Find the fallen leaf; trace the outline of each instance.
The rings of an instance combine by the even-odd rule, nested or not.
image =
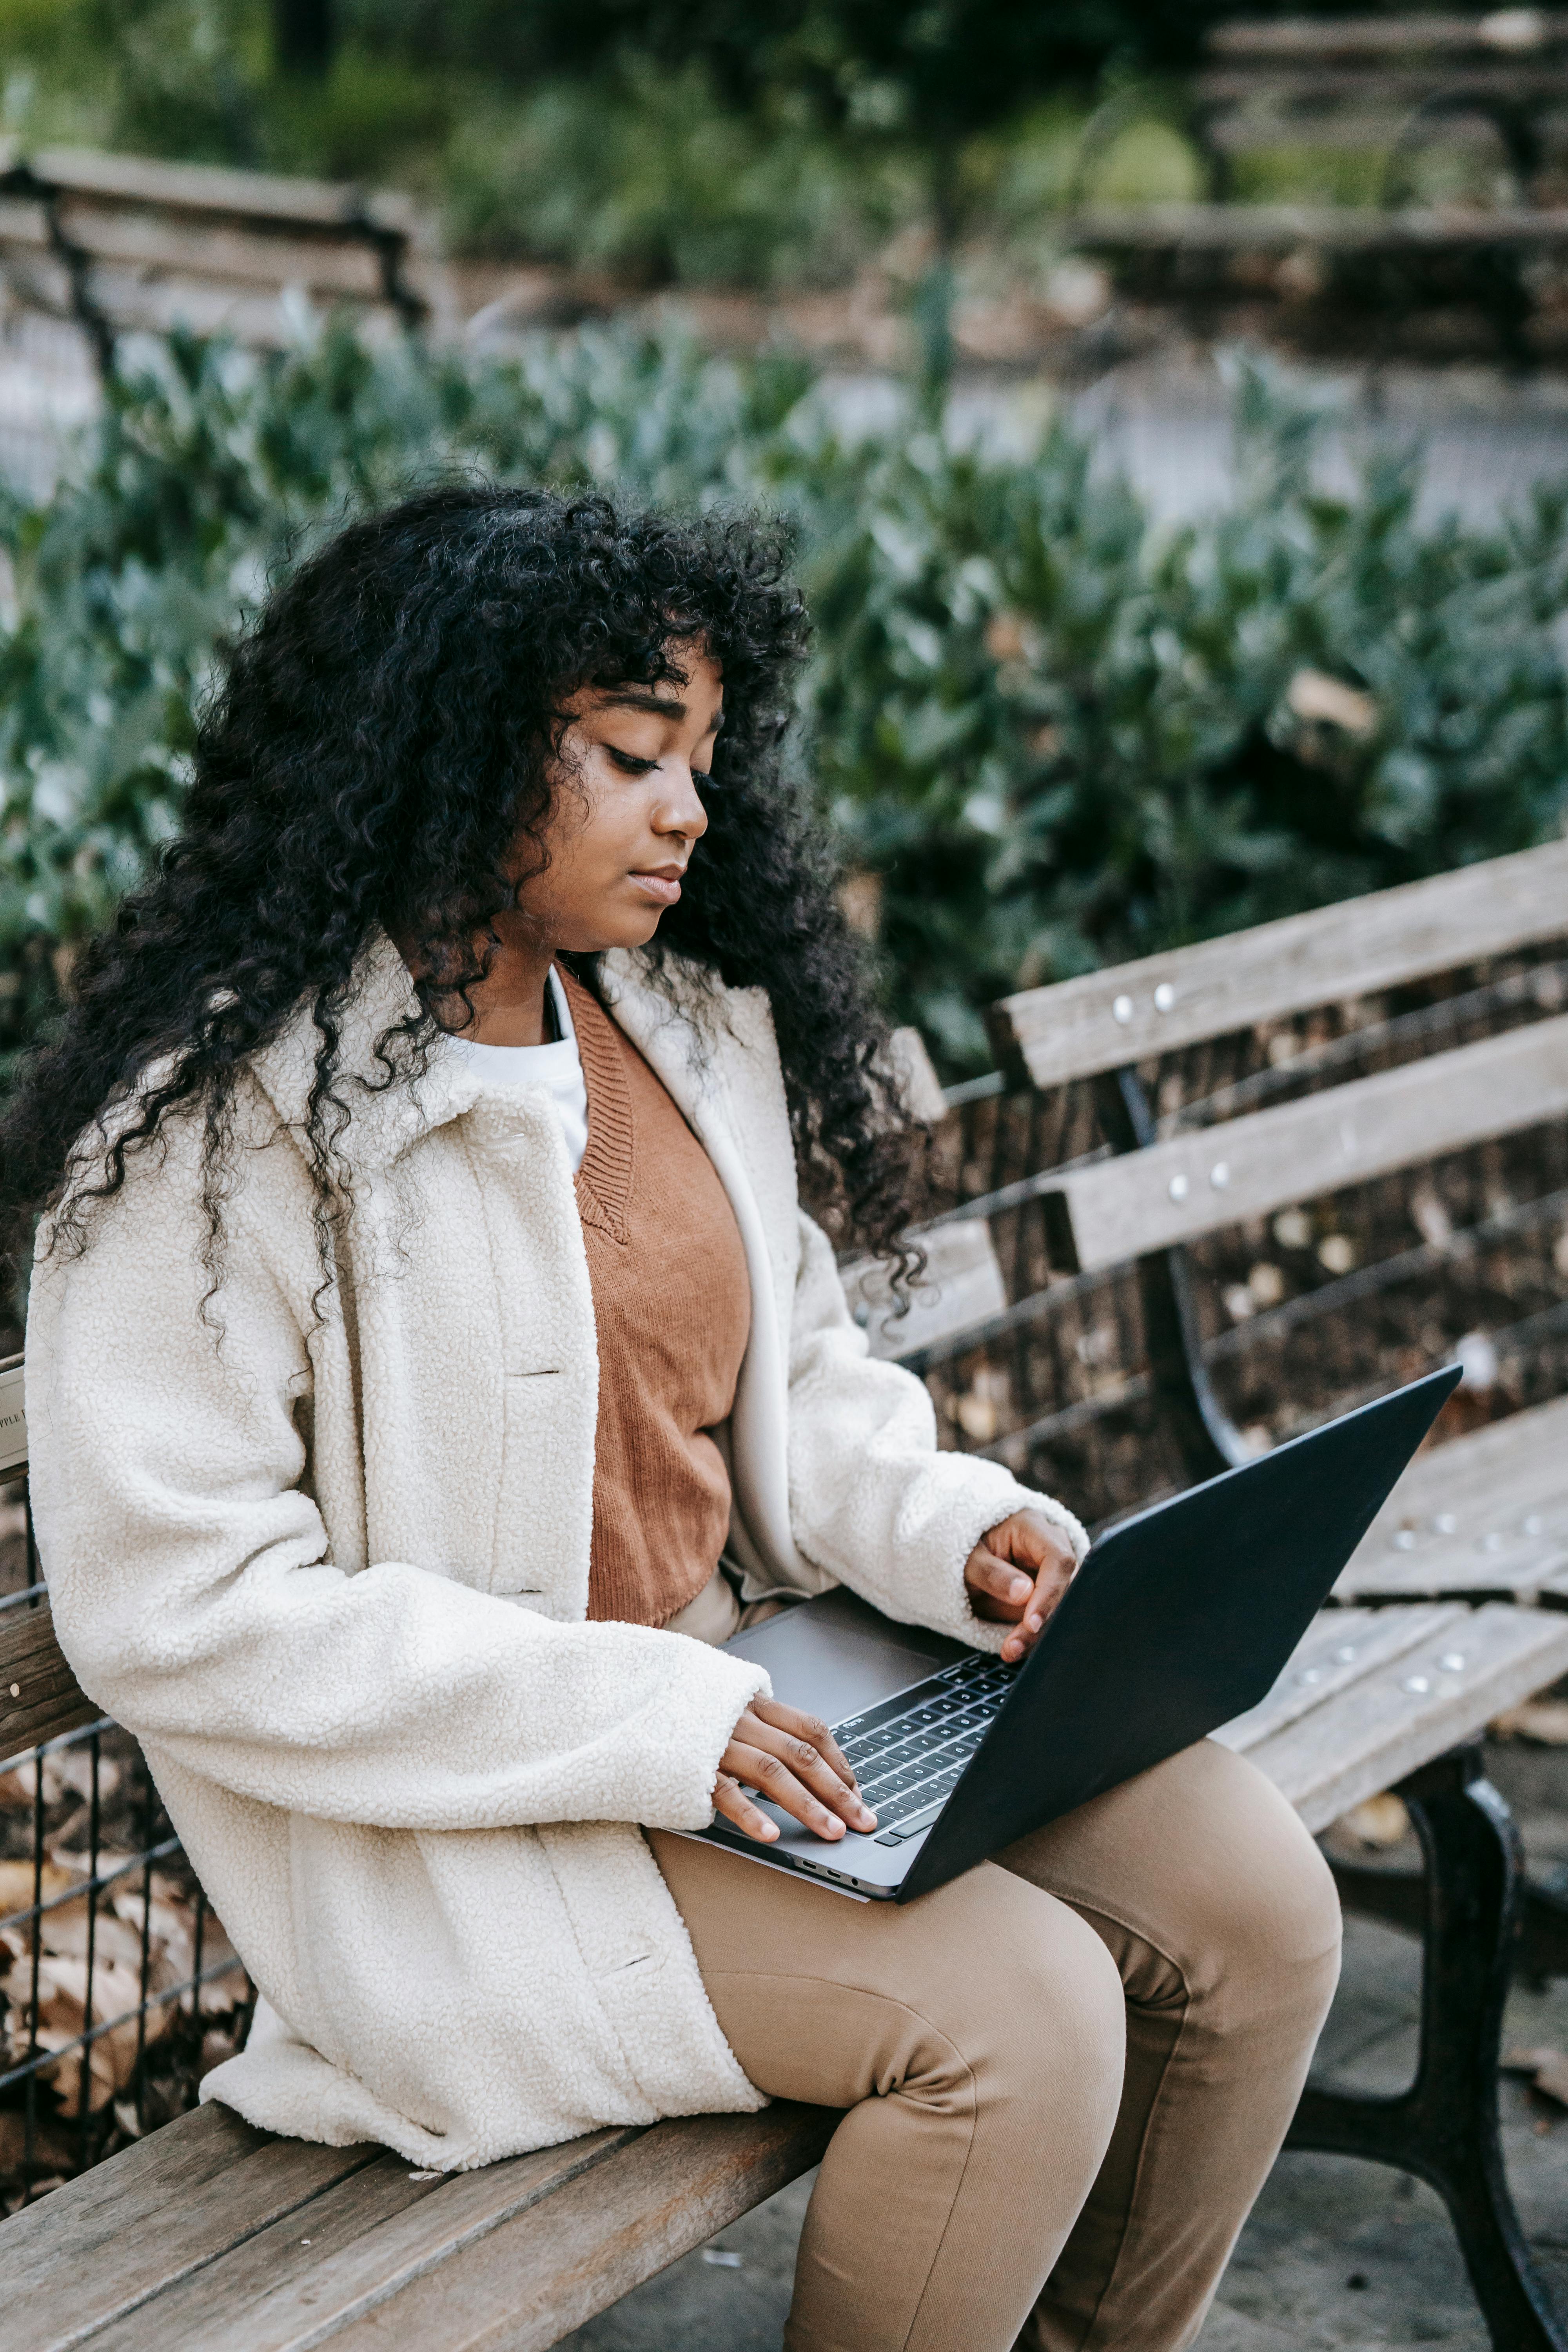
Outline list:
[[[1363,1843],[1380,1849],[1391,1848],[1402,1843],[1410,1831],[1409,1814],[1402,1799],[1393,1792],[1384,1792],[1366,1800],[1342,1817],[1343,1826]]]
[[[1515,1738],[1547,1747],[1568,1746],[1568,1701],[1530,1700],[1502,1713],[1488,1727],[1492,1736],[1505,1739]]]
[[[1247,1286],[1254,1306],[1261,1311],[1279,1305],[1284,1297],[1286,1286],[1282,1269],[1272,1261],[1259,1261],[1249,1269]]]
[[[129,2086],[136,2068],[139,2048],[153,2042],[167,2029],[173,2013],[168,2003],[149,2002],[144,2026],[140,2026],[141,1973],[114,1962],[94,1965],[89,2003],[86,1961],[44,1953],[37,1963],[38,2001],[36,2032],[29,2034],[26,2015],[14,2009],[9,2022],[12,2056],[16,2063],[26,2058],[35,2040],[40,2052],[61,2052],[58,2063],[40,2068],[41,2078],[53,2084],[64,2116],[79,2116],[84,2094],[89,2107],[97,2112]],[[101,2029],[85,2051],[71,2047],[89,2027]]]
[[[990,1444],[995,1437],[1000,1425],[1000,1416],[994,1398],[972,1391],[959,1396],[952,1408],[954,1416],[964,1433],[978,1444]]]
[[[80,1883],[79,1874],[51,1860],[44,1862],[41,1873],[36,1879],[32,1859],[0,1860],[0,1922],[30,1910],[37,1901],[47,1902]]]
[[[1453,1219],[1447,1208],[1430,1183],[1424,1183],[1412,1193],[1409,1205],[1411,1217],[1425,1242],[1434,1247],[1443,1247],[1453,1234]]]
[[[971,1387],[953,1400],[949,1410],[967,1436],[979,1444],[990,1444],[1000,1431],[1009,1391],[1008,1377],[1005,1370],[983,1365],[977,1370]]]
[[[1506,2053],[1500,2061],[1500,2071],[1528,2078],[1532,2088],[1561,2105],[1568,2107],[1568,2054],[1550,2045],[1531,2047],[1519,2047]]]
[[[1534,2077],[1534,2089],[1568,2108],[1568,2056],[1556,2054],[1551,2063],[1541,2066]]]
[[[87,1748],[63,1749],[20,1764],[0,1778],[0,1807],[14,1810],[31,1809],[36,1800],[41,1769],[45,1808],[52,1808],[67,1791],[85,1800],[90,1796],[92,1785],[91,1757]],[[99,1790],[100,1802],[107,1802],[119,1790],[121,1769],[112,1758],[100,1756]]]
[[[44,1915],[41,1924],[43,1950],[65,1958],[86,1959],[89,1924],[87,1899],[83,1896]],[[90,1924],[95,1962],[108,1962],[140,1970],[141,1936],[133,1925],[100,1909]]]
[[[1563,2053],[1552,2046],[1516,2047],[1505,2053],[1499,2060],[1500,2072],[1533,2076],[1542,2067],[1564,2063]]]
[[[63,2130],[57,2120],[43,2112],[35,2116],[30,2169],[35,2180],[40,2172],[64,2172],[74,2168],[77,2152],[73,2138]],[[27,2158],[26,2115],[16,2110],[0,2109],[0,2176],[20,2180]]]

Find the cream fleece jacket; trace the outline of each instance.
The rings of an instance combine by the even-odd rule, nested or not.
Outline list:
[[[718,2029],[684,1927],[637,1825],[698,1830],[732,1724],[766,1677],[742,1661],[662,1630],[586,1621],[597,1370],[589,1280],[565,1145],[543,1089],[489,1091],[458,1056],[437,1056],[426,1079],[374,1092],[350,1082],[352,1196],[334,1286],[322,1296],[301,1130],[317,1040],[304,1013],[253,1065],[239,1098],[222,1285],[204,1317],[198,1131],[176,1120],[163,1150],[139,1154],[81,1255],[39,1248],[27,1329],[26,1397],[38,1538],[61,1645],[86,1690],[141,1739],[174,1823],[262,1996],[247,2046],[203,2085],[260,2127],[336,2144],[374,2138],[429,2167],[465,2168],[612,2124],[762,2105]],[[740,1222],[752,1286],[752,1336],[727,1440],[736,1502],[731,1545],[756,1591],[847,1584],[891,1614],[994,1648],[1000,1634],[969,1612],[961,1571],[978,1536],[1016,1507],[1042,1507],[1082,1550],[1077,1522],[992,1465],[939,1451],[922,1383],[865,1353],[824,1234],[800,1213],[784,1094],[765,997],[734,991],[706,1011],[699,992],[621,956],[606,971],[616,1017],[658,1072],[710,1154]],[[412,1008],[406,971],[384,939],[366,956],[342,1040],[344,1069],[375,1082],[374,1039]]]

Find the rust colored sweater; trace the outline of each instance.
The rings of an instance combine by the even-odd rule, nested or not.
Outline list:
[[[729,1418],[750,1328],[750,1286],[743,1246],[727,1195],[710,1160],[656,1074],[584,987],[565,977],[588,1100],[588,1141],[575,1184],[593,1291],[599,1368],[588,1616],[661,1625],[694,1598],[712,1574],[728,1535],[731,1498],[728,1471],[710,1432]]]

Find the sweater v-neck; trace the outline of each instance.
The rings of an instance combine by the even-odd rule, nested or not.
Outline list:
[[[562,972],[576,1034],[588,1105],[587,1145],[574,1180],[579,1215],[624,1247],[627,1243],[626,1211],[633,1174],[633,1117],[624,1056],[630,1049],[592,992],[570,972]]]

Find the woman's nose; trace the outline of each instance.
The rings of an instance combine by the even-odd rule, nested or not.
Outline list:
[[[680,771],[679,780],[672,779],[670,790],[655,814],[655,828],[664,834],[678,834],[693,840],[700,838],[708,828],[709,817],[690,770]]]

